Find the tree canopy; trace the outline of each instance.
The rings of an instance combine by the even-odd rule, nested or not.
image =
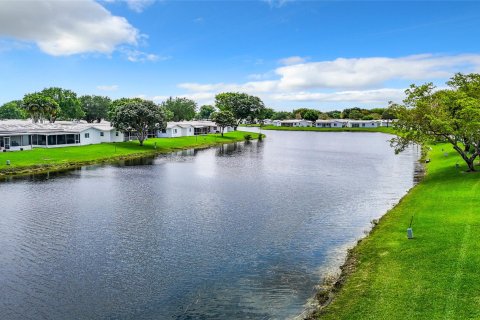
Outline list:
[[[265,107],[263,102],[260,98],[243,93],[228,92],[226,93],[220,93],[215,96],[215,105],[219,110],[224,111],[231,111],[237,121],[236,125],[240,124],[241,121],[249,117],[254,118],[259,114],[260,114]]]
[[[168,110],[174,114],[171,120],[176,121],[190,121],[195,117],[196,113],[197,104],[192,100],[185,98],[178,97],[174,98],[170,97],[170,98],[163,102],[162,101],[162,106],[167,110]]]
[[[112,125],[117,129],[123,131],[131,131],[135,132],[141,146],[142,145],[147,136],[149,130],[163,130],[166,126],[166,115],[163,108],[151,101],[136,98],[134,99],[125,99],[120,103],[118,103],[116,108],[112,111],[111,116]]]
[[[111,103],[112,103],[110,98],[101,96],[93,95],[83,95],[79,99],[84,115],[83,119],[90,123],[95,122],[93,121],[101,122],[102,119],[106,119],[108,117],[108,113]]]
[[[196,118],[200,120],[203,119],[210,119],[211,115],[216,111],[216,108],[214,106],[210,105],[202,105],[196,117]]]
[[[42,122],[46,119],[50,122],[53,122],[57,115],[60,109],[58,103],[53,99],[41,93],[32,93],[30,94],[26,94],[23,99],[22,104],[23,107],[35,123]]]
[[[406,97],[402,105],[395,105],[391,106],[398,119],[393,126],[399,131],[399,135],[390,141],[396,152],[400,152],[412,143],[422,144],[434,142],[440,140],[450,143],[466,163],[470,171],[475,171],[474,161],[480,154],[480,101],[478,93],[480,89],[480,82],[475,74],[465,76],[458,74],[448,82],[450,89],[436,90],[432,83],[425,84],[418,86],[413,84],[406,91]]]
[[[84,111],[83,111],[79,100],[77,97],[76,93],[70,90],[57,87],[52,87],[42,90],[40,93],[52,99],[57,103],[59,108],[57,113],[50,118],[51,122],[55,122],[56,119],[63,120],[78,120],[84,118]]]
[[[0,119],[25,119],[27,116],[27,112],[22,107],[22,101],[18,100],[13,100],[15,101],[11,101],[4,104],[0,107]]]
[[[216,112],[212,115],[212,119],[221,129],[221,135],[223,136],[224,131],[225,127],[232,126],[233,128],[236,124],[236,120],[234,115],[231,111],[227,110],[222,110],[218,112]]]

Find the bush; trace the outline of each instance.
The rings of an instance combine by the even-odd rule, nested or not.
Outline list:
[[[245,136],[244,134],[244,138],[247,142],[248,141],[252,140],[252,136],[250,134],[246,134]]]

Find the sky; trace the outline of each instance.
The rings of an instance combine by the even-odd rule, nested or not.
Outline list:
[[[269,108],[288,111],[300,107],[310,107],[325,111],[350,107],[385,107],[389,101],[401,102],[406,88],[413,83],[432,82],[441,89],[454,73],[480,72],[480,1],[306,1],[284,0],[218,1],[140,0],[58,0],[54,1],[0,0],[0,104],[22,98],[25,94],[56,86],[75,91],[79,95],[90,94],[108,96],[114,99],[124,97],[140,97],[160,103],[169,97],[188,97],[200,104],[213,104],[215,95],[222,92],[244,92],[260,97]]]

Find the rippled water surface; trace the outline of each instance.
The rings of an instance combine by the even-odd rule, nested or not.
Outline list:
[[[412,149],[396,157],[387,142],[389,136],[377,133],[267,132],[268,138],[261,142],[243,143],[205,150],[185,152],[123,165],[85,167],[79,170],[0,182],[0,319],[284,319],[300,315],[323,275],[334,271],[343,261],[346,248],[350,246],[370,228],[370,221],[379,217],[394,204],[412,187],[417,151]]]

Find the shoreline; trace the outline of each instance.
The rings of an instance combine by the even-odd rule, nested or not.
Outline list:
[[[471,278],[478,278],[474,271],[478,263],[475,248],[478,236],[472,236],[467,232],[475,223],[478,211],[476,207],[475,188],[478,184],[478,173],[464,172],[467,168],[450,146],[443,144],[433,146],[428,155],[432,162],[424,165],[423,177],[400,200],[394,207],[389,210],[377,221],[372,221],[373,226],[366,236],[358,240],[354,246],[347,250],[347,257],[332,281],[327,281],[319,285],[319,290],[315,296],[316,308],[304,319],[341,319],[360,318],[378,319],[401,318],[433,318],[444,313],[446,306],[458,316],[480,314],[480,307],[471,296],[472,292],[477,292],[480,284]],[[444,201],[456,196],[463,191],[460,209]],[[414,236],[411,240],[407,239],[406,231],[411,219],[413,220]],[[457,273],[451,271],[462,262],[462,277]],[[458,247],[467,248],[467,244],[471,246],[470,250],[465,249],[463,257],[458,254]],[[463,292],[452,296],[449,289]],[[451,283],[456,283],[456,289],[451,287]],[[422,154],[422,160],[427,155]],[[464,256],[474,257],[468,259]]]
[[[224,138],[217,134],[211,134],[201,137],[202,141],[198,141],[198,136],[174,138],[151,138],[145,141],[143,147],[139,145],[138,141],[125,142],[121,143],[106,143],[95,145],[78,146],[72,147],[43,149],[39,148],[26,151],[17,151],[4,153],[0,153],[0,178],[4,178],[61,171],[67,170],[89,165],[113,163],[119,161],[136,159],[155,156],[162,154],[166,154],[189,149],[205,149],[225,144],[248,141],[243,137],[247,134],[251,135],[251,140],[258,140],[260,134],[244,131],[236,131],[224,134]],[[37,151],[47,155],[50,150],[52,154],[57,154],[60,158],[62,150],[66,153],[70,151],[80,152],[89,149],[94,149],[97,155],[95,158],[84,160],[74,158],[70,160],[66,159],[54,159],[60,162],[50,163],[45,162],[32,164],[7,166],[5,162],[11,158],[28,158],[29,153]],[[110,153],[113,147],[116,152],[112,154],[104,153],[102,157],[97,154],[109,150]],[[117,147],[123,151],[126,153],[116,154]],[[161,142],[167,142],[171,145],[164,146]],[[136,151],[130,151],[133,147]],[[45,161],[52,159],[44,158]],[[265,139],[265,134],[261,136]]]
[[[304,312],[304,317],[301,319],[310,320],[320,319],[325,310],[334,300],[337,295],[343,288],[345,283],[351,275],[355,272],[358,265],[358,253],[356,252],[356,248],[361,245],[363,241],[369,238],[379,226],[389,213],[396,209],[402,202],[417,186],[421,184],[427,172],[424,162],[425,155],[423,155],[416,161],[421,169],[414,172],[413,178],[415,183],[397,203],[379,218],[371,221],[371,227],[366,235],[357,240],[353,246],[347,248],[345,260],[340,266],[337,273],[333,274],[327,274],[319,285],[314,296],[312,299],[312,310]]]
[[[258,128],[261,130],[265,130],[288,131],[298,131],[321,132],[377,132],[389,134],[395,134],[395,130],[391,127],[362,128],[354,128],[350,127],[338,128],[331,128],[309,127],[291,127],[273,126],[269,125],[260,127],[259,125],[242,125],[238,128],[244,127],[248,128],[250,127],[254,128]]]

